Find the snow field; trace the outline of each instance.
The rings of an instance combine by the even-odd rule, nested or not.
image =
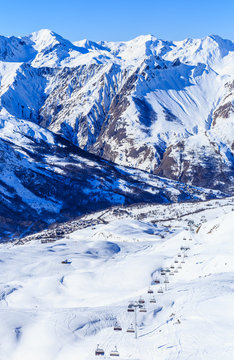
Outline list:
[[[0,245],[0,270],[2,275],[0,286],[0,359],[20,360],[24,359],[49,360],[73,359],[86,360],[96,359],[94,353],[98,343],[105,350],[105,359],[110,359],[109,353],[116,345],[120,354],[120,359],[146,360],[159,358],[163,360],[216,359],[229,360],[233,359],[234,350],[232,333],[234,317],[232,309],[234,267],[232,245],[233,223],[233,212],[224,213],[223,208],[217,207],[215,214],[213,209],[205,214],[209,222],[203,223],[198,232],[191,233],[183,227],[162,239],[157,233],[157,228],[146,221],[120,219],[109,223],[76,231],[67,238],[53,243],[41,244],[37,241],[28,242],[22,246],[9,244]],[[182,259],[176,256],[182,253],[180,246],[189,246],[188,254],[182,267],[174,276],[169,276],[168,290],[161,294],[157,292],[161,285],[153,285],[153,280],[158,276],[162,282],[159,269],[179,264]],[[125,330],[134,322],[134,313],[126,312],[129,301],[137,301],[141,295],[146,300],[147,313],[138,313],[138,339]],[[148,303],[152,295],[147,293],[150,284],[154,292],[156,304]],[[117,320],[123,328],[122,332],[114,332],[113,327]],[[65,259],[70,260],[72,264],[61,264]],[[179,263],[174,263],[175,259],[179,259]]]

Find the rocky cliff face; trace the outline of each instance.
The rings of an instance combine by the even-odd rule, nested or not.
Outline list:
[[[121,165],[133,167],[198,186],[203,186],[232,193],[234,118],[233,105],[234,57],[234,43],[216,36],[211,36],[204,39],[188,39],[177,42],[170,42],[159,40],[152,36],[141,36],[131,41],[117,43],[103,42],[97,43],[85,40],[73,43],[48,30],[43,30],[22,38],[1,38],[0,68],[1,88],[0,92],[1,109],[16,117],[34,122],[62,136],[81,148]]]

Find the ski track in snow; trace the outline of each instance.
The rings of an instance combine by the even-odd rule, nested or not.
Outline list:
[[[190,232],[185,225],[186,221],[172,220],[172,227],[181,226],[175,231],[162,238],[157,227],[153,233],[150,222],[122,218],[115,221],[75,231],[65,238],[54,243],[41,244],[38,240],[30,241],[23,245],[5,244],[0,245],[1,256],[0,269],[2,275],[0,282],[0,360],[58,360],[65,359],[93,360],[97,343],[105,350],[104,359],[110,359],[109,352],[117,346],[120,360],[199,360],[215,359],[230,360],[234,358],[233,332],[233,275],[234,269],[232,241],[234,215],[230,205],[224,206],[217,205],[216,209],[205,210],[206,221]],[[169,276],[168,290],[161,294],[156,291],[161,287],[164,277],[160,275],[160,268],[170,267],[180,253],[180,246],[189,246],[188,257],[184,258],[185,262],[174,276]],[[138,313],[138,339],[125,331],[134,321],[134,314],[126,312],[129,301],[139,300],[140,295],[146,300],[147,313]],[[148,303],[152,295],[147,293],[149,286],[154,290],[156,304]],[[122,331],[116,332],[112,329],[116,321],[122,326]],[[156,276],[162,280],[160,284],[151,285]],[[194,216],[195,222],[204,214],[204,210]],[[72,260],[72,264],[61,264],[64,259]]]

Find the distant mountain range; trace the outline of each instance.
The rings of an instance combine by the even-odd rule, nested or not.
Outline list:
[[[72,43],[49,30],[41,30],[23,38],[0,36],[0,198],[1,233],[3,238],[39,230],[56,221],[64,221],[84,213],[112,205],[147,201],[152,202],[165,202],[203,199],[222,195],[220,192],[205,190],[200,187],[221,191],[226,194],[233,193],[234,107],[234,42],[217,36],[173,42],[160,40],[150,35],[142,36],[127,42],[95,42],[84,40]]]

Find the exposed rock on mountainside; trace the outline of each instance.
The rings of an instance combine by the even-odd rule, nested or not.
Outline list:
[[[234,136],[233,121],[234,42],[215,36],[210,36],[203,39],[187,39],[183,41],[171,42],[159,40],[152,36],[142,36],[127,42],[94,42],[85,40],[72,43],[49,30],[43,30],[21,38],[10,38],[0,37],[0,82],[0,106],[16,117],[32,121],[62,135],[80,147],[122,165],[130,166],[184,181],[194,185],[210,187],[231,193],[232,189],[233,140]]]
[[[41,229],[56,221],[65,221],[90,211],[106,208],[115,204],[129,204],[137,202],[164,202],[206,199],[220,194],[188,186],[182,183],[220,190],[226,194],[232,193],[234,120],[233,102],[234,56],[234,42],[213,36],[200,40],[187,39],[181,42],[161,41],[152,36],[141,36],[131,41],[118,43],[81,41],[74,44],[49,30],[42,30],[28,36],[17,38],[0,37],[0,131],[1,165],[0,184],[1,206],[1,232],[5,238]],[[163,176],[176,181],[160,179],[152,174]],[[122,168],[117,165],[127,166],[144,171]],[[116,165],[105,160],[112,160]]]
[[[6,114],[0,123],[0,239],[4,240],[12,237],[37,231],[48,227],[51,223],[65,221],[86,213],[99,209],[105,209],[113,205],[122,205],[142,202],[157,203],[166,203],[190,200],[194,201],[207,199],[222,196],[218,192],[187,186],[185,184],[158,177],[139,170],[121,167],[102,159],[79,148],[58,135],[52,133],[31,122],[19,120]]]

